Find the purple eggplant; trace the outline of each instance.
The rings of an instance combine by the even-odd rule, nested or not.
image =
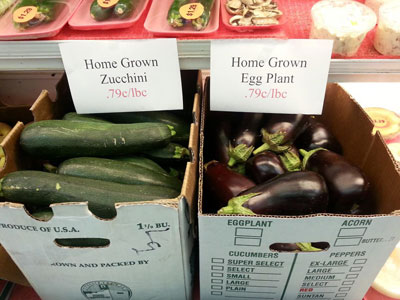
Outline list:
[[[229,153],[230,159],[228,163],[230,167],[234,166],[237,163],[245,163],[252,153],[254,148],[261,138],[259,131],[263,117],[263,114],[259,113],[245,113],[242,118],[235,130],[235,132],[231,139],[231,144],[229,149]]]
[[[303,149],[308,151],[319,148],[324,148],[340,154],[342,153],[342,148],[340,144],[337,140],[333,135],[323,123],[319,122],[312,117],[308,118],[306,127],[295,140],[294,143],[298,149]]]
[[[270,249],[273,250],[280,252],[318,252],[324,250],[324,248],[317,247],[322,243],[312,243],[306,242],[308,243],[301,242],[303,243],[298,242],[300,243],[275,243],[270,246]]]
[[[268,181],[246,190],[230,200],[229,199],[228,205],[219,210],[217,214],[248,214],[253,215],[257,214],[272,215],[302,215],[326,212],[328,201],[328,191],[324,180],[322,176],[315,172],[309,171],[300,171],[296,172],[292,172],[279,175]]]
[[[220,208],[226,205],[231,198],[236,196],[240,193],[250,188],[255,186],[255,183],[243,175],[233,171],[224,164],[217,161],[209,161],[204,167],[205,190],[207,191],[208,195],[213,197],[216,202],[216,206]]]
[[[344,157],[332,151],[320,148],[308,152],[300,148],[300,153],[304,156],[302,169],[316,172],[322,175],[326,182],[329,192],[329,202],[328,211],[334,213],[346,213],[350,211],[355,204],[361,205],[367,200],[370,183],[369,182],[362,170],[348,162]]]
[[[257,148],[254,152],[254,154],[260,153],[266,150],[270,150],[276,152],[282,152],[288,149],[288,147],[282,146],[292,141],[303,131],[306,124],[307,116],[299,114],[271,114],[267,116],[267,120],[261,130],[263,142],[264,144]]]
[[[261,153],[254,156],[247,160],[245,167],[246,167],[246,174],[258,184],[262,183],[278,175],[285,173],[285,169],[283,164],[281,162],[280,158],[273,152],[266,151]]]

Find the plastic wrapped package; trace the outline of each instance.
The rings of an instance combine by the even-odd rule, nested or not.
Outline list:
[[[311,11],[312,23],[310,34],[310,38],[319,39],[330,39],[334,41],[333,48],[333,53],[345,56],[352,56],[356,54],[367,33],[375,26],[377,18],[375,13],[368,7],[358,2],[349,0],[323,0],[318,2],[313,6]]]
[[[14,6],[10,7],[0,19],[0,40],[34,39],[55,36],[67,22],[82,0],[18,0]]]
[[[374,40],[374,46],[376,50],[380,53],[384,55],[400,55],[400,1],[392,1],[381,6],[379,12],[379,21]]]
[[[375,13],[378,17],[379,11],[380,6],[388,2],[393,1],[399,1],[397,0],[365,0],[365,5],[371,8]]]

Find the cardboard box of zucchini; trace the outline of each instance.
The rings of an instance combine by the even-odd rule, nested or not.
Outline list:
[[[34,162],[31,169],[20,170],[6,174],[0,181],[0,193],[4,202],[0,202],[0,242],[4,247],[42,299],[90,299],[98,297],[125,299],[191,299],[193,253],[192,206],[196,190],[198,162],[199,96],[197,92],[198,81],[196,72],[193,76],[183,76],[184,111],[170,111],[92,115],[79,115],[75,113],[68,93],[59,93],[54,103],[49,97],[47,91],[43,91],[31,108],[35,121],[25,126],[20,134],[13,136],[14,141],[21,149],[23,154]],[[18,159],[11,152],[5,164],[14,164]],[[59,278],[58,285],[48,284],[55,278]],[[184,79],[193,78],[192,83]]]
[[[362,298],[400,238],[400,172],[380,133],[373,134],[373,123],[359,105],[338,84],[328,84],[321,116],[249,113],[216,112],[207,110],[209,98],[206,91],[203,104],[200,147],[199,210],[200,294],[205,299],[232,299],[252,297],[287,300],[308,298],[354,300]]]

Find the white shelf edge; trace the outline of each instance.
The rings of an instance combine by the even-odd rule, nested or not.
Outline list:
[[[63,41],[0,41],[0,72],[5,71],[59,71],[64,69],[58,45]],[[400,59],[333,59],[330,66],[329,77],[329,81],[400,81]],[[210,40],[178,40],[178,53],[180,61],[180,66],[182,70],[193,69],[209,69],[210,49]]]

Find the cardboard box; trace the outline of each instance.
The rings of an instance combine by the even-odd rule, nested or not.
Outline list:
[[[192,215],[194,200],[197,194],[198,142],[200,107],[200,97],[196,90],[198,84],[195,80],[185,98],[192,106],[188,114],[193,116],[189,145],[192,155],[191,161],[187,163],[181,194],[177,198],[145,202],[116,204],[117,216],[110,220],[102,220],[91,214],[86,203],[55,204],[51,206],[54,213],[53,218],[46,222],[35,219],[29,215],[22,204],[6,202],[0,204],[0,242],[21,270],[42,300],[92,299],[96,298],[115,299],[191,299],[193,275],[193,222]],[[68,97],[59,97],[55,102],[50,99],[47,91],[43,91],[31,109],[36,121],[41,120],[59,118],[72,107]],[[102,247],[61,247],[55,240],[66,238],[100,238],[109,240],[109,245]],[[20,136],[16,134],[11,137],[16,145]]]
[[[4,122],[12,126],[12,130],[10,132],[3,140],[0,145],[7,160],[13,159],[9,156],[15,157],[19,157],[18,162],[13,164],[7,163],[0,170],[0,178],[6,174],[21,168],[28,168],[29,166],[28,162],[21,153],[18,145],[13,142],[12,136],[19,135],[23,128],[23,123],[27,123],[33,121],[33,116],[29,109],[29,106],[20,105],[11,107],[0,106],[0,122]],[[29,286],[29,283],[15,264],[4,248],[0,244],[0,278],[6,280],[17,283],[22,285]]]
[[[204,97],[200,138],[199,213],[200,293],[201,299],[278,299],[283,300],[308,299],[357,300],[362,299],[380,269],[400,238],[400,212],[395,210],[400,209],[400,173],[380,134],[372,135],[373,123],[358,104],[336,84],[329,84],[327,87],[322,120],[342,144],[345,157],[353,163],[362,168],[372,184],[372,191],[376,204],[378,214],[361,216],[322,214],[303,216],[223,216],[206,212],[203,205],[207,200],[203,193],[203,179],[204,153],[207,146],[207,133],[203,130],[209,113],[207,109],[208,102],[207,87]],[[295,243],[298,242],[328,242],[331,246],[323,252],[279,252],[269,249],[273,243]]]

